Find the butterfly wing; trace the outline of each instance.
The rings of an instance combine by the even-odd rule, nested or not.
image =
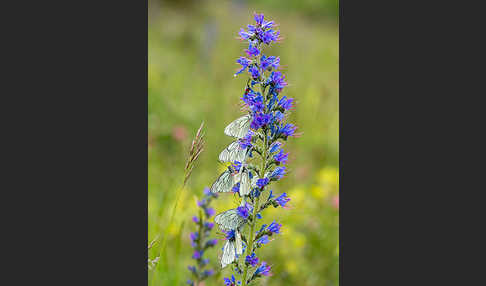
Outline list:
[[[226,231],[230,230],[234,230],[244,224],[245,220],[238,215],[236,209],[230,209],[215,216],[214,221],[219,225],[221,229]]]
[[[219,160],[222,162],[232,162],[237,161],[241,162],[245,161],[248,149],[249,148],[244,148],[243,150],[240,146],[238,141],[234,141],[226,148],[221,152],[219,156]]]
[[[234,241],[236,253],[238,256],[242,254],[243,252],[242,247],[242,243],[241,234],[238,230],[235,230],[235,243]]]
[[[226,135],[238,138],[243,138],[247,134],[250,127],[251,120],[251,116],[250,115],[246,115],[237,119],[232,122],[225,128],[224,132]]]
[[[240,196],[248,195],[250,193],[251,189],[251,182],[249,177],[249,173],[247,169],[245,168],[246,169],[242,171],[239,180],[240,178],[240,187],[239,192]],[[256,181],[255,184],[256,186]]]
[[[236,253],[235,252],[235,248],[233,242],[229,240],[227,240],[223,248],[223,253],[221,258],[221,262],[222,268],[226,267],[226,266],[234,261]]]
[[[230,192],[235,183],[234,178],[232,174],[229,170],[225,170],[212,185],[210,189],[212,193],[226,192]]]

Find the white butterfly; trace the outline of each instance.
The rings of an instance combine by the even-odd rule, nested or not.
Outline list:
[[[242,226],[245,222],[243,218],[238,215],[237,210],[238,209],[230,209],[228,210],[223,212],[215,216],[214,221],[218,224],[221,229],[226,231],[230,230],[234,230]]]
[[[221,174],[212,185],[210,189],[212,193],[226,192],[230,192],[235,184],[236,184],[233,173],[231,168],[229,168]]]
[[[234,235],[235,233],[234,239],[228,239],[225,244],[223,248],[223,253],[221,258],[221,262],[222,268],[226,267],[227,265],[232,263],[236,258],[237,254],[238,256],[243,253],[242,246],[242,242],[241,235],[238,229],[236,229]]]
[[[248,133],[252,119],[250,115],[246,115],[237,119],[232,122],[227,126],[225,128],[224,132],[226,135],[238,138],[243,138]]]
[[[248,148],[241,148],[239,143],[237,139],[236,141],[232,142],[229,146],[222,151],[219,156],[219,160],[222,162],[232,162],[237,161],[241,162],[245,161],[248,152]]]
[[[241,197],[249,194],[251,190],[251,183],[249,175],[249,170],[245,167],[242,165],[240,168],[240,172],[234,176],[235,180],[235,184],[236,183],[240,182],[239,193]],[[255,180],[255,184],[256,186],[256,182]]]

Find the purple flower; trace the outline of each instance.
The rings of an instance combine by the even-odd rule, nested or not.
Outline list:
[[[280,134],[281,134],[285,137],[293,136],[297,127],[294,125],[290,123],[287,123],[287,124],[279,129]]]
[[[287,84],[285,81],[285,77],[281,72],[277,71],[273,71],[267,81],[267,84],[271,84],[273,88],[271,89],[274,90],[276,92],[280,92]]]
[[[251,122],[250,127],[255,130],[259,129],[260,127],[265,126],[270,122],[272,116],[271,115],[271,114],[256,113],[254,117],[253,116],[253,121]]]
[[[194,232],[192,233],[191,231],[190,236],[191,240],[193,241],[197,240],[198,236],[198,232]]]
[[[257,184],[258,187],[261,188],[265,187],[269,182],[269,179],[268,178],[264,178],[262,179],[258,179],[256,184]]]
[[[287,162],[289,153],[286,153],[284,154],[282,149],[280,149],[280,152],[278,154],[274,155],[274,159],[278,162],[280,163],[278,164],[285,164]]]
[[[260,77],[260,72],[258,68],[254,65],[252,65],[249,70],[249,71],[254,79],[256,79]]]
[[[278,120],[276,121],[281,122],[284,118],[284,114],[279,111],[276,111],[274,116],[274,120]]]
[[[187,284],[191,286],[195,285],[193,284],[195,283],[191,280],[189,278],[186,282],[186,284]]]
[[[239,192],[240,186],[240,182],[239,182],[235,184],[232,189],[233,193],[235,193]]]
[[[255,253],[250,254],[252,255],[247,255],[245,259],[245,263],[251,265],[253,267],[255,267],[258,263],[259,260],[258,257],[256,257]]]
[[[273,234],[274,233],[278,234],[280,233],[280,229],[282,225],[277,223],[274,221],[268,226],[267,230],[271,233]]]
[[[288,100],[286,96],[283,96],[280,100],[278,104],[283,108],[286,110],[288,110],[293,107],[293,103],[294,99],[292,98],[288,98]]]
[[[200,201],[198,200],[197,204],[199,207],[203,207],[203,206],[206,202],[206,200],[204,199]]]
[[[214,227],[214,223],[210,222],[205,222],[204,225],[208,230],[210,230]]]
[[[232,274],[231,279],[225,277],[224,280],[225,286],[233,286],[240,285],[241,283],[240,281],[236,282],[235,279],[234,274],[233,276]]]
[[[239,144],[241,149],[245,149],[251,147],[252,145],[251,141],[254,133],[250,130],[249,130],[247,134],[244,138],[240,139],[239,140]]]
[[[210,241],[209,239],[206,243],[206,246],[210,247],[216,245],[218,241],[217,239],[211,239]]]
[[[274,31],[271,29],[264,31],[262,36],[261,34],[261,39],[264,43],[268,45],[269,44],[273,41],[277,41],[279,39],[280,31]]]
[[[254,16],[254,18],[257,24],[260,26],[263,24],[264,20],[264,15],[263,13],[259,14],[255,13]]]
[[[278,57],[273,56],[267,57],[264,55],[262,55],[261,58],[261,66],[262,70],[265,70],[270,68],[277,69],[279,66],[280,58]]]
[[[270,176],[272,178],[281,179],[285,174],[286,173],[285,168],[284,166],[282,166],[275,168],[275,169]]]
[[[194,273],[196,272],[196,267],[194,266],[188,266],[188,268],[187,266],[188,270]]]
[[[253,57],[258,56],[260,54],[260,50],[258,48],[255,44],[250,43],[249,46],[250,47],[246,50],[244,51],[246,52],[248,56]]]
[[[270,148],[269,152],[272,153],[276,152],[280,147],[282,144],[283,143],[276,141],[278,142],[273,143],[270,147]]]
[[[239,33],[240,37],[240,39],[245,40],[247,40],[254,35],[254,33],[248,32],[247,32],[242,28],[241,28]]]
[[[287,197],[286,193],[283,193],[283,194],[276,198],[275,200],[281,207],[285,207],[286,203],[290,201],[290,199],[291,198]]]
[[[234,169],[235,172],[239,172],[239,171],[241,167],[241,162],[237,161],[233,161],[235,162],[231,163],[231,168]]]
[[[194,223],[199,223],[199,220],[197,216],[193,216],[192,219]]]
[[[249,216],[250,215],[249,210],[248,204],[243,205],[245,206],[239,206],[237,209],[237,214],[244,219],[247,219]]]
[[[262,244],[267,244],[269,242],[268,235],[264,235],[256,241],[257,243]]]
[[[253,275],[258,277],[262,275],[267,276],[271,275],[270,271],[271,269],[271,268],[266,262],[262,262],[260,266],[257,269]]]
[[[201,251],[194,251],[192,258],[198,260],[196,259],[200,259],[201,257],[201,253],[202,255]]]
[[[223,231],[225,234],[225,238],[228,240],[234,240],[235,238],[235,232],[234,230],[230,230],[228,231]]]
[[[213,275],[214,273],[215,272],[211,269],[207,270],[206,270],[203,272],[203,276],[207,277]]]
[[[209,218],[215,214],[215,210],[212,208],[208,208],[206,209],[205,210],[206,216]]]
[[[239,71],[235,73],[235,76],[239,74],[244,71],[248,67],[251,62],[250,60],[244,57],[240,57],[236,62],[242,66],[242,67]]]

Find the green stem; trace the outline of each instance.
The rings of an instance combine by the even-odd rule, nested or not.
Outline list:
[[[259,202],[261,194],[256,198],[256,200],[253,207],[253,211],[251,219],[252,223],[251,224],[248,243],[247,248],[246,255],[251,255],[253,251],[254,237],[256,221],[256,217],[258,213],[259,209]],[[265,174],[266,163],[268,150],[267,133],[264,129],[264,135],[263,150],[261,166],[260,171],[260,179],[263,179]],[[249,265],[245,265],[245,268],[242,279],[242,286],[247,285],[247,278],[249,267]],[[266,99],[264,96],[264,108],[266,111]],[[261,86],[262,94],[264,94],[264,88],[262,84]]]

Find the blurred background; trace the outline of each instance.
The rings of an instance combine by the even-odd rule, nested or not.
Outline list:
[[[253,12],[265,13],[265,18],[278,22],[284,41],[264,50],[266,55],[280,56],[282,69],[289,84],[281,94],[297,99],[297,104],[289,119],[297,124],[302,137],[288,139],[284,149],[290,152],[287,177],[272,185],[274,193],[286,193],[291,197],[290,209],[269,208],[263,213],[263,224],[275,219],[283,224],[281,235],[264,248],[260,249],[258,255],[272,265],[273,276],[260,279],[258,285],[338,285],[339,253],[339,186],[338,173],[339,149],[338,30],[338,0],[323,0],[205,1],[175,1],[149,0],[148,85],[149,96],[148,116],[149,140],[148,241],[161,237],[165,229],[169,228],[168,246],[155,268],[149,271],[149,285],[183,285],[190,276],[187,266],[192,264],[189,233],[195,230],[191,217],[197,213],[196,199],[201,197],[204,187],[211,185],[224,168],[217,160],[218,154],[233,140],[223,134],[224,127],[243,113],[239,109],[239,100],[244,90],[246,75],[234,78],[233,74],[238,68],[235,60],[243,55],[246,44],[236,39],[239,29],[253,22]],[[197,162],[192,175],[185,189],[181,190],[185,162],[191,141],[202,121],[204,121],[205,149]],[[224,285],[222,278],[232,275],[229,267],[220,272],[218,258],[223,243],[219,241],[218,246],[205,253],[217,274],[205,281],[205,285]],[[231,194],[222,195],[212,205],[218,213],[235,205]],[[176,218],[171,225],[167,225],[177,192],[181,192]],[[149,252],[149,258],[158,257],[161,243],[156,242]],[[218,237],[215,227],[213,236]]]

